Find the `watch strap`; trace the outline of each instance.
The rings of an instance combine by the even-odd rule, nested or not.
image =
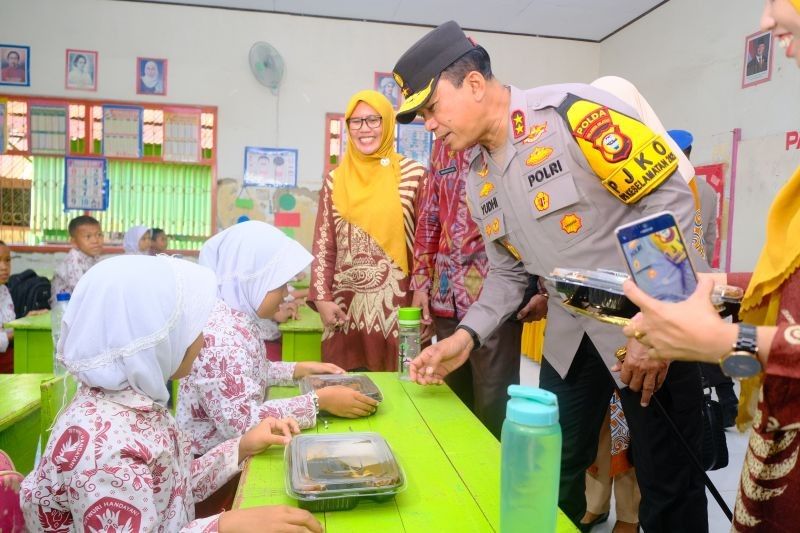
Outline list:
[[[738,334],[736,343],[733,347],[733,351],[742,351],[754,354],[758,353],[757,332],[757,328],[753,325],[745,323],[739,323]]]

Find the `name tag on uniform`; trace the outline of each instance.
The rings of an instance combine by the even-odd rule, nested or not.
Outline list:
[[[573,176],[570,174],[566,174],[544,185],[533,190],[529,194],[529,202],[533,211],[534,217],[538,219],[548,214],[569,206],[576,204],[580,198],[575,185]]]

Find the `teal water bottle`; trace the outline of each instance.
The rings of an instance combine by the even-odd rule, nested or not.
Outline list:
[[[558,501],[562,436],[559,423],[557,398],[553,393],[538,388],[512,385],[507,389],[511,398],[507,404],[507,412],[501,435],[501,492],[500,533],[548,533],[555,532]]]

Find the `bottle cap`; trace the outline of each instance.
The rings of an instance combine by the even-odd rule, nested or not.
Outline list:
[[[56,295],[56,301],[68,301],[70,300],[71,294],[67,292],[61,292]]]
[[[398,319],[400,325],[407,325],[412,326],[421,324],[421,308],[415,307],[403,307],[398,309]]]
[[[550,426],[558,423],[559,417],[557,397],[551,392],[539,388],[516,385],[510,385],[507,391],[511,398],[507,404],[507,418],[513,422],[523,425],[538,427]]]

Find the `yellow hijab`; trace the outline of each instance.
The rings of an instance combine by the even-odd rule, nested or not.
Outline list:
[[[739,314],[743,321],[757,325],[776,325],[780,304],[780,295],[778,291],[783,284],[800,266],[800,166],[778,193],[769,211],[766,232],[766,241],[748,287],[744,296]],[[756,407],[761,380],[760,376],[741,381],[742,392],[740,396],[738,425],[742,430],[749,425]]]
[[[392,105],[386,97],[374,90],[365,90],[357,93],[352,97],[346,109],[345,118],[349,119],[359,102],[364,102],[373,108],[382,118],[382,128],[381,144],[375,153],[368,155],[361,153],[356,146],[347,127],[348,143],[341,165],[333,171],[333,203],[343,219],[362,229],[373,238],[392,260],[407,275],[409,270],[408,257],[399,188],[401,175],[400,164],[402,156],[395,151],[394,144],[395,119]]]

